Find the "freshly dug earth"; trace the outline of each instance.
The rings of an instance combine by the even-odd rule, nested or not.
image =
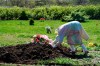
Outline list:
[[[0,47],[0,63],[9,63],[24,64],[37,64],[37,61],[40,59],[44,60],[51,59],[58,57],[65,57],[76,58],[80,58],[80,56],[74,56],[70,53],[70,49],[69,49],[65,47],[54,48],[50,45],[48,44],[44,44],[36,43],[38,44],[32,43],[28,43],[30,44],[25,44],[13,46],[4,47]]]

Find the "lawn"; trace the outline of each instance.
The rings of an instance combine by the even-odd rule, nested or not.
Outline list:
[[[29,43],[31,41],[31,37],[36,34],[45,34],[49,36],[49,38],[53,39],[54,41],[56,34],[54,32],[56,28],[62,24],[66,23],[64,22],[59,21],[61,20],[45,20],[44,22],[38,21],[40,20],[35,20],[34,25],[31,25],[30,27],[29,22],[28,20],[23,21],[25,20],[0,20],[0,47],[4,46],[8,46],[13,45],[22,44]],[[94,57],[92,58],[86,58],[81,59],[77,60],[77,59],[64,58],[60,57],[62,58],[56,58],[52,60],[45,60],[47,61],[40,60],[39,63],[43,63],[41,64],[46,63],[55,62],[56,60],[56,63],[65,64],[63,63],[79,64],[89,64],[93,63],[100,64],[100,52],[97,52],[93,53],[93,51],[98,50],[96,51],[100,50],[100,22],[99,24],[100,20],[90,20],[88,21],[87,21],[83,23],[82,24],[84,28],[87,32],[89,34],[90,38],[88,41],[84,41],[83,39],[83,41],[87,47],[89,49],[87,50],[92,50],[91,53],[88,54]],[[46,26],[50,26],[52,28],[52,32],[51,34],[47,34],[45,28]],[[93,46],[88,46],[89,43],[91,43],[95,45],[96,46],[91,47]],[[64,44],[64,46],[69,46],[66,44]],[[93,59],[95,57],[97,58]],[[80,49],[79,46],[78,48]],[[65,40],[64,41],[65,43]]]

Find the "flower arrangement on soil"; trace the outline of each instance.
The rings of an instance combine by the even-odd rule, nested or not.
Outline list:
[[[36,36],[35,34],[31,40],[31,42],[37,44],[35,43],[46,44],[50,44],[51,45],[53,41],[52,39],[49,39],[47,35],[45,35],[37,34]]]
[[[53,43],[52,39],[49,39],[47,35],[36,34],[38,35],[34,35],[32,39],[31,43],[18,45],[14,46],[2,47],[0,47],[0,63],[9,63],[24,64],[38,64],[38,61],[36,60],[44,60],[53,59],[57,57],[66,57],[75,58],[79,59],[77,58],[83,58],[87,56],[81,55],[77,55],[73,56],[70,52],[70,49],[66,47],[62,46],[61,45],[58,49],[58,47],[54,48],[52,46],[52,41]]]

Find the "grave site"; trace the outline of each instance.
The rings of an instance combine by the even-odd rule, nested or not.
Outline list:
[[[65,47],[59,46],[61,47],[54,48],[49,44],[44,44],[36,43],[38,44],[32,43],[28,43],[30,44],[25,44],[13,46],[4,47],[0,47],[0,63],[9,63],[24,64],[37,64],[37,61],[40,60],[45,60],[52,59],[58,57],[62,57],[75,58],[73,59],[77,58],[78,59],[84,58],[87,56],[81,55],[74,55],[74,56],[70,53],[70,49]],[[50,64],[54,64],[56,63],[52,63]],[[80,52],[82,51],[77,51]]]
[[[34,35],[32,41],[29,43],[24,44],[20,44],[13,46],[0,47],[0,63],[6,63],[21,64],[39,64],[38,61],[41,60],[45,60],[43,61],[47,60],[51,60],[58,57],[62,57],[74,59],[80,59],[87,58],[91,58],[92,56],[87,55],[83,54],[79,54],[83,51],[79,50],[75,50],[77,51],[77,54],[75,54],[71,53],[71,52],[70,48],[60,45],[61,46],[53,47],[52,44],[52,40],[47,37],[49,36],[44,35],[36,34],[38,35]],[[58,63],[51,62],[50,64],[49,62],[49,65],[53,64],[58,65]],[[72,64],[67,64],[66,62],[66,65],[70,65]],[[50,42],[51,40],[51,44]]]

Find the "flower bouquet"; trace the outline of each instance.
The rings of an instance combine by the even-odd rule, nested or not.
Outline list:
[[[48,38],[48,36],[46,35],[37,34],[36,36],[35,34],[31,40],[31,42],[37,44],[35,43],[44,44],[50,44],[50,46],[53,42],[53,40]]]

